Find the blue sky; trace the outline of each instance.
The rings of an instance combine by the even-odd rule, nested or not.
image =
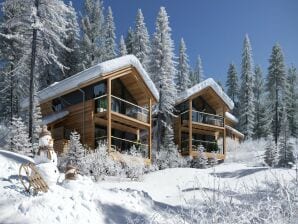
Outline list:
[[[114,15],[117,38],[126,33],[129,26],[134,26],[136,12],[138,8],[142,9],[149,32],[153,33],[156,16],[160,6],[165,6],[170,18],[170,25],[172,29],[172,36],[175,42],[176,52],[179,44],[180,38],[183,37],[187,45],[190,64],[193,65],[198,54],[200,54],[203,62],[205,77],[212,77],[225,83],[227,69],[230,62],[236,63],[238,71],[240,71],[241,53],[244,36],[247,32],[251,40],[255,64],[259,64],[263,69],[263,73],[267,75],[268,60],[274,43],[279,42],[283,48],[287,65],[293,64],[298,67],[298,0],[104,0],[104,4],[105,8],[111,5]],[[76,9],[82,11],[83,0],[78,0],[74,1]]]

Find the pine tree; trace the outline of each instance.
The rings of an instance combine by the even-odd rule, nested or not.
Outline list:
[[[82,35],[83,39],[82,41],[81,54],[85,56],[81,58],[84,60],[82,61],[84,68],[88,68],[95,64],[99,63],[103,61],[103,56],[105,52],[104,46],[105,46],[104,34],[105,30],[104,25],[104,13],[103,2],[100,0],[85,0],[84,5],[85,14],[82,20]]]
[[[204,79],[204,74],[203,70],[202,61],[200,55],[197,58],[197,59],[194,70],[193,69],[192,75],[190,79],[191,79],[192,86],[193,86],[203,81]]]
[[[27,156],[32,156],[32,146],[28,137],[27,127],[25,125],[20,117],[13,117],[9,130],[9,138],[8,136],[10,146],[12,151],[15,152],[23,154]]]
[[[284,106],[282,110],[281,126],[279,142],[278,146],[279,150],[279,161],[278,165],[282,167],[292,167],[295,161],[294,155],[293,153],[294,149],[293,145],[289,140],[290,135],[289,124],[288,122],[286,109]]]
[[[186,53],[186,46],[184,41],[183,38],[182,38],[180,42],[179,53],[179,61],[177,71],[177,79],[176,84],[178,92],[181,92],[186,90],[190,84],[189,75],[190,71],[189,73],[188,55]]]
[[[67,27],[66,25],[67,30],[66,33],[67,35],[64,40],[64,45],[68,48],[73,50],[71,51],[64,50],[61,54],[61,59],[63,64],[66,68],[64,71],[63,78],[66,78],[71,76],[77,73],[82,70],[83,70],[83,65],[81,61],[82,58],[81,58],[79,42],[80,38],[80,28],[78,23],[77,16],[76,12],[72,5],[71,1],[68,6],[69,10],[69,13],[65,15],[68,22]]]
[[[266,140],[265,152],[264,157],[264,161],[268,166],[273,167],[277,166],[278,162],[279,155],[278,150],[278,148],[274,142],[272,135],[269,135]]]
[[[288,82],[288,88],[287,95],[288,93],[287,102],[287,111],[289,123],[290,132],[292,136],[297,137],[298,137],[298,80],[297,76],[298,76],[297,70],[293,65],[289,68],[288,73],[288,78],[287,76]]]
[[[69,149],[67,154],[68,160],[69,163],[76,166],[81,167],[81,164],[85,155],[85,150],[83,146],[80,141],[80,134],[75,131],[73,131],[70,136]]]
[[[269,62],[270,64],[268,70],[267,82],[266,84],[267,90],[270,96],[268,100],[270,108],[269,114],[268,114],[272,121],[271,126],[272,133],[276,144],[278,143],[279,133],[280,133],[281,121],[282,110],[283,106],[285,106],[283,102],[286,96],[286,87],[287,83],[286,76],[284,60],[284,56],[283,55],[282,50],[279,44],[275,44],[272,50],[272,53]]]
[[[128,55],[127,54],[128,52],[127,51],[125,43],[125,42],[122,34],[120,38],[119,48],[119,52],[120,56]]]
[[[111,7],[108,7],[108,11],[105,23],[105,47],[104,45],[105,52],[103,56],[103,61],[109,60],[115,58],[116,56],[116,47],[115,38],[116,40],[115,31],[115,27],[113,15]]]
[[[156,28],[155,32],[153,36],[152,44],[152,48],[150,60],[149,72],[153,81],[158,89],[160,93],[160,98],[158,108],[158,129],[160,133],[165,133],[162,131],[166,122],[171,122],[171,119],[175,101],[176,91],[174,79],[176,72],[174,58],[174,44],[171,38],[171,29],[169,25],[168,15],[164,7],[161,7],[156,20]],[[159,138],[158,143],[157,150],[160,150],[160,140]],[[159,134],[160,138],[162,138],[161,134]]]
[[[267,137],[270,132],[269,130],[270,130],[269,124],[270,122],[270,118],[268,118],[267,109],[267,103],[265,99],[265,91],[264,80],[262,74],[261,68],[257,65],[255,68],[255,80],[254,85],[255,105],[255,120],[254,133],[253,137],[257,139],[264,137]]]
[[[130,27],[129,27],[126,38],[125,37],[125,41],[127,52],[128,54],[132,54],[133,50],[133,46],[134,32],[132,28]]]
[[[144,67],[146,69],[147,69],[149,61],[150,45],[149,36],[148,32],[141,9],[138,9],[137,13],[135,26],[133,38],[132,43],[132,54],[134,54],[140,61]]]
[[[246,35],[244,40],[242,56],[241,71],[241,88],[239,102],[240,111],[239,124],[242,132],[245,136],[246,140],[252,138],[255,118],[254,120],[255,111],[254,104],[254,95],[253,91],[254,75],[253,65],[252,52],[250,41],[248,35]]]
[[[236,68],[235,64],[231,63],[229,66],[228,72],[227,75],[226,88],[227,86],[227,95],[231,98],[234,103],[238,102],[239,90],[238,81],[238,77]]]

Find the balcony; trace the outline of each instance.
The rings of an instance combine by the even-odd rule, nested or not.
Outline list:
[[[212,114],[207,113],[193,110],[192,113],[192,122],[193,122],[210,125],[224,128],[224,120],[223,116]],[[189,120],[189,110],[185,111],[180,114],[181,116],[181,121],[182,123]]]
[[[149,123],[149,111],[148,109],[132,103],[121,98],[112,95],[111,98],[111,111],[124,115],[142,122],[145,123]],[[98,113],[106,112],[107,108],[107,95],[103,95],[94,99],[95,101],[95,112]]]

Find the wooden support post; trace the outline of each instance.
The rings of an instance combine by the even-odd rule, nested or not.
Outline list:
[[[182,135],[181,130],[181,121],[182,123],[181,118],[181,113],[178,118],[178,147],[181,152],[182,152],[182,150],[181,145],[182,147],[181,142]]]
[[[191,155],[192,149],[192,99],[189,99],[189,120],[188,118],[189,123],[188,125],[189,127],[188,126],[189,130],[189,155]]]
[[[149,98],[149,124],[150,124],[148,132],[148,155],[149,153],[148,157],[151,163],[152,151],[152,100],[153,99]]]
[[[111,78],[107,79],[107,136],[108,150],[109,154],[111,151],[112,140],[111,138],[112,134],[111,119],[111,88]]]
[[[137,139],[138,143],[140,140],[140,129],[138,129],[136,131]]]
[[[225,159],[226,153],[226,134],[225,119],[225,108],[223,108],[223,116],[222,114],[223,118],[223,128],[224,126],[223,135],[223,151],[224,157]]]

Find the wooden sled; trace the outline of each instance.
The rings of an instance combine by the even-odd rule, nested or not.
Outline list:
[[[22,184],[27,192],[30,192],[30,188],[32,187],[35,193],[39,192],[39,191],[43,192],[47,192],[49,188],[47,184],[42,177],[36,168],[34,164],[29,162],[30,163],[23,164],[20,166],[19,171],[19,178]],[[24,174],[26,174],[27,178],[24,178]]]

